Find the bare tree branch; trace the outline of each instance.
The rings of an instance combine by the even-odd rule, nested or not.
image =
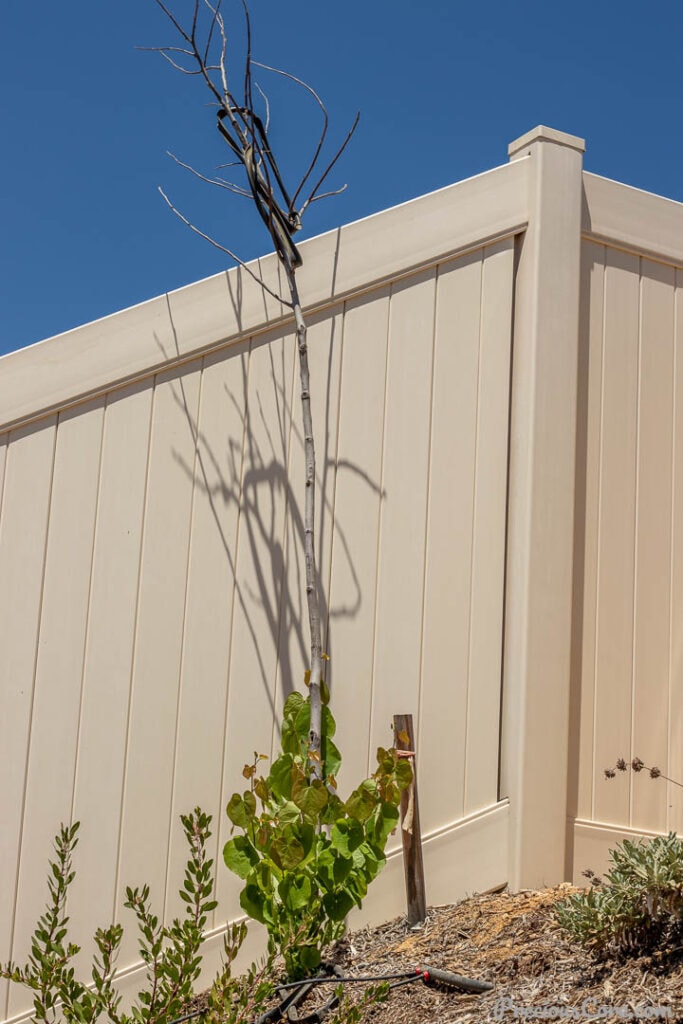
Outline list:
[[[159,192],[171,211],[191,230],[223,253],[227,254],[230,258],[250,275],[259,286],[281,304],[291,309],[292,304],[274,291],[264,282],[262,278],[253,272],[247,263],[240,259],[233,251],[222,245],[191,222],[175,207],[161,187],[158,187]]]
[[[339,195],[346,191],[348,185],[345,183],[338,189],[319,194],[308,199],[305,205],[299,213],[303,213],[306,208],[314,202]]]
[[[191,36],[185,31],[169,9],[163,2],[163,0],[154,0],[174,26],[178,32],[188,43],[192,42]]]
[[[198,69],[189,69],[184,67],[171,58],[168,51],[173,48],[153,47],[137,47],[137,49],[150,52],[157,52],[176,70],[183,74],[190,76],[198,76],[203,73]],[[189,56],[194,56],[188,51],[177,50],[176,52],[181,52],[188,53]]]
[[[319,179],[302,208],[300,215],[313,200],[315,198],[318,191],[337,162],[346,148],[357,128],[360,118],[360,112],[358,112],[350,129],[342,144],[329,164]]]
[[[307,83],[290,73],[280,69],[258,62],[254,61],[257,66],[288,79],[305,89],[316,101],[323,115],[323,127],[308,168],[298,185],[291,202],[291,209],[295,208],[297,198],[314,169],[319,157],[327,134],[329,119],[325,105],[315,90]]]
[[[270,106],[268,98],[266,94],[261,87],[257,81],[255,85],[264,102],[266,111],[265,126],[264,125],[266,137],[269,130],[270,124]]]
[[[183,161],[170,151],[167,151],[167,155],[177,164],[191,173],[201,180],[205,182],[227,190],[242,197],[251,198],[251,193],[245,189],[233,183],[221,178],[211,178],[204,175],[191,165]]]

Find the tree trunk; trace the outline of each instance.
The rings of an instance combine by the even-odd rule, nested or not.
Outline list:
[[[322,778],[321,727],[321,688],[323,653],[318,578],[315,551],[315,451],[311,408],[306,324],[303,316],[293,267],[284,264],[294,310],[299,360],[305,453],[305,483],[304,540],[306,588],[311,650],[310,680],[309,684],[310,700],[309,760],[311,778]]]

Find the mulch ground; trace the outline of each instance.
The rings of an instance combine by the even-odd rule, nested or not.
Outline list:
[[[328,952],[328,958],[347,975],[392,974],[422,965],[493,983],[494,991],[474,995],[418,981],[392,990],[387,1001],[364,1008],[360,1024],[469,1024],[476,1021],[554,1020],[602,1021],[662,1021],[683,1024],[683,947],[668,948],[647,956],[637,954],[623,961],[598,959],[577,944],[570,941],[557,925],[552,914],[554,904],[575,890],[566,884],[550,889],[472,896],[455,905],[430,908],[424,925],[412,930],[402,917],[375,928],[366,928],[349,934]],[[318,994],[297,1011],[302,1019],[330,994],[330,986],[320,986]],[[346,987],[360,991],[363,985]]]
[[[424,964],[470,978],[492,981],[495,990],[478,996],[416,983],[392,991],[387,1002],[368,1009],[362,1024],[468,1024],[473,1021],[542,1019],[596,1021],[627,1020],[664,1020],[683,1023],[683,949],[669,949],[650,956],[635,956],[622,962],[596,959],[578,944],[570,942],[553,919],[552,906],[574,890],[566,884],[551,889],[473,896],[456,905],[430,908],[425,925],[413,931],[401,917],[378,928],[354,932],[339,944],[334,959],[349,973],[391,972]]]

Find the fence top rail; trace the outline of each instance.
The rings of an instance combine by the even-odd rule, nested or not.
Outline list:
[[[585,238],[609,244],[672,265],[683,267],[683,204],[585,171],[583,175],[584,193],[582,232]]]
[[[269,295],[241,268],[234,268],[0,358],[0,433],[154,373],[288,321],[290,311]],[[301,243],[304,264],[299,273],[300,291],[309,309],[319,309],[463,252],[522,230],[528,219],[526,159],[497,168]],[[248,265],[274,292],[280,293],[277,258],[273,254]]]

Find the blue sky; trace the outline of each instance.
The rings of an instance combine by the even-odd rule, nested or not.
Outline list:
[[[291,0],[251,0],[255,57],[304,77],[326,100],[335,137],[341,140],[357,109],[361,111],[360,127],[333,180],[350,185],[345,195],[312,206],[304,223],[304,238],[507,162],[507,143],[540,122],[587,138],[586,169],[683,201],[683,160],[681,55],[683,7],[679,0],[654,0],[649,4],[611,0],[481,0],[477,3],[458,0],[345,0],[344,4]],[[0,96],[4,158],[0,163],[0,353],[11,351],[225,269],[227,258],[190,233],[167,209],[156,190],[159,183],[192,220],[248,260],[271,248],[260,221],[247,202],[198,182],[167,159],[167,149],[207,173],[224,157],[211,109],[199,84],[174,73],[160,57],[134,48],[175,42],[173,31],[152,0],[118,0],[114,5],[82,0],[3,0]],[[264,74],[262,81],[271,101],[275,138],[286,164],[295,172],[316,131],[316,112],[279,80]],[[235,0],[225,0],[237,48],[241,35],[241,12]],[[179,16],[190,9],[191,0],[170,0]]]

